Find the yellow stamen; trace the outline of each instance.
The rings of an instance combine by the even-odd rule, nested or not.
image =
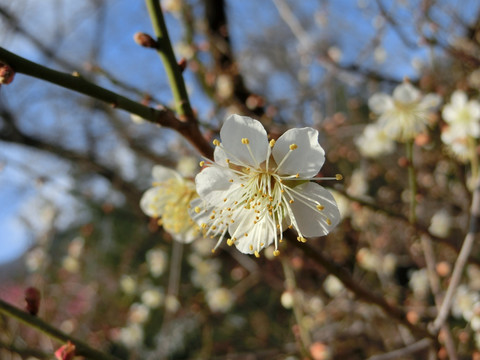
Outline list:
[[[336,174],[335,178],[336,176],[336,180],[340,181],[341,179],[342,181],[343,177],[341,174]]]
[[[279,256],[280,255],[280,251],[279,250],[275,250],[273,253],[274,256]]]
[[[203,167],[205,163],[204,161],[200,161],[199,163],[200,167]]]
[[[213,142],[213,143],[215,146],[219,146],[220,145],[220,141],[218,139],[214,139]]]
[[[320,211],[324,210],[324,206],[320,205],[317,205],[316,208]]]
[[[275,144],[277,142],[273,139],[271,139],[269,143],[269,145],[272,149]]]
[[[194,213],[199,213],[201,211],[200,207],[196,206],[198,207],[195,207],[194,211],[196,212]]]
[[[257,251],[255,251],[254,254],[256,258],[259,258],[260,256],[259,252]]]
[[[326,222],[329,226],[330,225],[332,224],[331,220],[328,218],[327,217]]]
[[[292,149],[292,151],[298,148],[299,147],[295,144],[291,144],[289,147],[291,151]]]
[[[241,140],[242,144],[246,144],[245,145],[249,144],[249,139],[247,138],[242,138]]]

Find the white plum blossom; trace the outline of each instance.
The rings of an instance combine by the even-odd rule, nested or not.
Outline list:
[[[259,255],[260,251],[271,244],[275,244],[275,255],[279,255],[278,244],[283,238],[282,232],[291,227],[298,232],[298,241],[306,241],[305,237],[314,237],[328,234],[340,220],[339,210],[331,193],[312,180],[321,180],[315,177],[324,163],[325,158],[324,151],[318,142],[318,132],[312,128],[290,129],[277,140],[268,140],[267,134],[260,121],[237,115],[231,115],[225,122],[220,132],[221,141],[215,140],[214,162],[206,163],[206,168],[197,175],[195,180],[199,197],[191,202],[191,216],[202,228],[205,236],[220,236],[215,249],[229,232],[227,244],[236,246],[242,253]]]
[[[433,94],[422,95],[420,91],[408,82],[404,82],[394,89],[392,96],[384,93],[376,93],[370,98],[368,103],[370,108],[375,114],[379,115],[378,123],[380,127],[384,129],[386,135],[395,140],[402,142],[410,141],[417,135],[425,130],[428,120],[429,113],[433,110],[440,104],[441,100],[440,96]]]
[[[392,153],[395,148],[395,144],[393,140],[385,134],[385,130],[376,123],[367,125],[364,130],[360,137],[356,139],[355,143],[363,156],[374,158]]]
[[[428,230],[433,235],[441,238],[445,238],[449,235],[452,224],[452,217],[446,209],[441,209],[436,212],[431,219],[431,223]]]
[[[180,242],[187,243],[192,242],[199,234],[198,226],[193,222],[188,213],[188,208],[191,201],[198,196],[195,190],[195,185],[193,181],[183,177],[177,172],[171,169],[158,165],[153,167],[152,173],[154,181],[153,187],[147,190],[143,195],[140,202],[141,208],[145,214],[154,218],[159,218],[159,223],[168,232],[172,235],[174,239]]]
[[[222,287],[207,291],[206,296],[206,300],[209,307],[213,312],[218,312],[225,313],[230,310],[234,303],[234,294],[228,289]]]
[[[469,101],[466,93],[460,90],[456,90],[452,95],[449,103],[443,107],[442,118],[449,124],[449,131],[456,135],[455,137],[462,138],[469,136],[477,138],[480,136],[480,103],[474,100]]]
[[[470,156],[469,141],[468,136],[460,136],[449,126],[442,131],[441,136],[441,140],[446,146],[449,152],[461,162],[467,162]]]

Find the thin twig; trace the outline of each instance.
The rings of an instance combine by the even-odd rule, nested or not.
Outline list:
[[[393,360],[401,358],[415,353],[424,350],[431,345],[431,340],[425,337],[424,339],[409,345],[403,348],[379,355],[375,355],[368,358],[367,360]]]
[[[48,336],[57,340],[62,343],[72,342],[75,346],[76,355],[83,356],[89,359],[98,360],[118,360],[118,358],[101,352],[92,348],[87,344],[64,333],[53,326],[45,322],[39,318],[19,309],[0,299],[0,313],[14,318],[28,325],[29,326],[37,329]]]
[[[463,271],[468,259],[469,255],[470,254],[479,229],[480,215],[480,178],[479,176],[474,190],[470,213],[470,219],[469,230],[465,238],[461,249],[455,264],[446,294],[438,314],[435,320],[431,325],[430,330],[434,333],[438,332],[439,330],[445,322],[450,312],[454,294],[460,282]]]

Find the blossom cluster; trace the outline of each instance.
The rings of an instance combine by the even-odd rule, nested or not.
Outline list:
[[[277,139],[269,139],[266,131],[259,121],[238,115],[232,115],[225,122],[220,132],[220,140],[215,140],[214,161],[202,161],[203,170],[195,176],[195,185],[191,179],[185,179],[173,170],[158,166],[153,168],[154,186],[145,192],[141,200],[141,207],[146,214],[159,219],[159,223],[178,241],[191,242],[201,234],[205,237],[218,237],[217,248],[225,238],[228,245],[235,245],[242,253],[253,254],[258,257],[261,250],[274,243],[274,255],[279,255],[279,244],[283,239],[283,232],[289,229],[295,230],[299,241],[305,242],[306,238],[327,235],[341,219],[338,207],[332,194],[316,182],[323,179],[340,180],[341,175],[331,178],[321,178],[317,176],[325,160],[325,153],[318,141],[318,131],[312,128],[290,129]]]

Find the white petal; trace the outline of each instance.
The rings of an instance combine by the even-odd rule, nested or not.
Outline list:
[[[276,230],[275,225],[268,221],[270,219],[266,217],[256,224],[249,226],[241,225],[238,228],[239,220],[229,226],[229,233],[234,234],[237,239],[234,244],[239,251],[246,254],[252,254],[256,251],[260,252],[263,249],[273,243]],[[243,222],[249,224],[253,224],[253,217],[250,221]],[[236,232],[239,232],[241,235],[237,237]],[[247,236],[244,235],[246,232]]]
[[[458,116],[458,109],[454,108],[451,104],[445,105],[442,111],[442,116],[444,120],[448,123],[454,123],[456,120]]]
[[[369,107],[371,111],[379,115],[389,110],[393,107],[393,103],[392,98],[388,95],[384,93],[376,93],[369,99],[368,104]]]
[[[465,106],[468,100],[466,93],[460,90],[456,90],[451,96],[451,98],[450,102],[454,107],[461,108]]]
[[[303,236],[310,237],[322,236],[327,234],[337,225],[341,218],[338,207],[332,194],[327,190],[318,184],[312,182],[308,182],[294,188],[296,191],[301,193],[312,200],[317,202],[325,208],[321,211],[312,209],[312,208],[306,205],[298,195],[293,195],[295,200],[291,205],[292,210],[296,221]],[[331,225],[327,225],[327,218],[331,220]],[[312,204],[315,208],[315,204],[312,201]]]
[[[251,118],[237,115],[231,115],[225,122],[221,129],[220,134],[223,146],[227,154],[231,161],[240,165],[246,165],[255,167],[266,160],[268,148],[268,139],[266,131],[260,122]],[[248,146],[242,143],[243,138],[247,138],[249,142]],[[248,149],[250,146],[251,154]]]
[[[227,168],[223,168],[215,166],[211,166],[204,169],[196,176],[195,181],[197,193],[205,200],[209,203],[214,202],[221,200],[220,195],[231,188],[232,184],[229,180],[236,175]]]
[[[432,109],[436,108],[440,105],[442,101],[442,97],[436,94],[431,93],[424,96],[420,103],[420,106],[425,109]]]
[[[281,165],[277,171],[280,174],[298,174],[303,177],[313,177],[319,172],[325,160],[325,152],[318,142],[318,131],[309,127],[297,129],[291,129],[285,132],[276,142],[272,150],[272,153],[276,163]],[[299,147],[292,151],[289,149],[293,143]],[[286,155],[286,160],[282,161]]]
[[[165,197],[162,192],[158,187],[154,187],[147,190],[142,196],[140,202],[140,206],[143,212],[147,215],[151,217],[158,217],[163,214],[164,202]]]
[[[468,102],[467,107],[468,105],[468,110],[472,118],[476,120],[474,121],[479,121],[480,119],[480,103],[474,100],[472,100]]]
[[[214,150],[214,161],[219,165],[227,167],[228,163],[227,162],[228,157],[223,148],[224,147],[216,146]]]
[[[158,182],[162,182],[167,180],[171,178],[181,178],[179,174],[175,171],[169,168],[159,165],[157,165],[152,168],[152,174],[154,181]]]
[[[419,90],[409,83],[403,83],[398,86],[395,89],[393,93],[393,98],[394,100],[405,104],[409,104],[418,101],[420,98],[421,94]]]

